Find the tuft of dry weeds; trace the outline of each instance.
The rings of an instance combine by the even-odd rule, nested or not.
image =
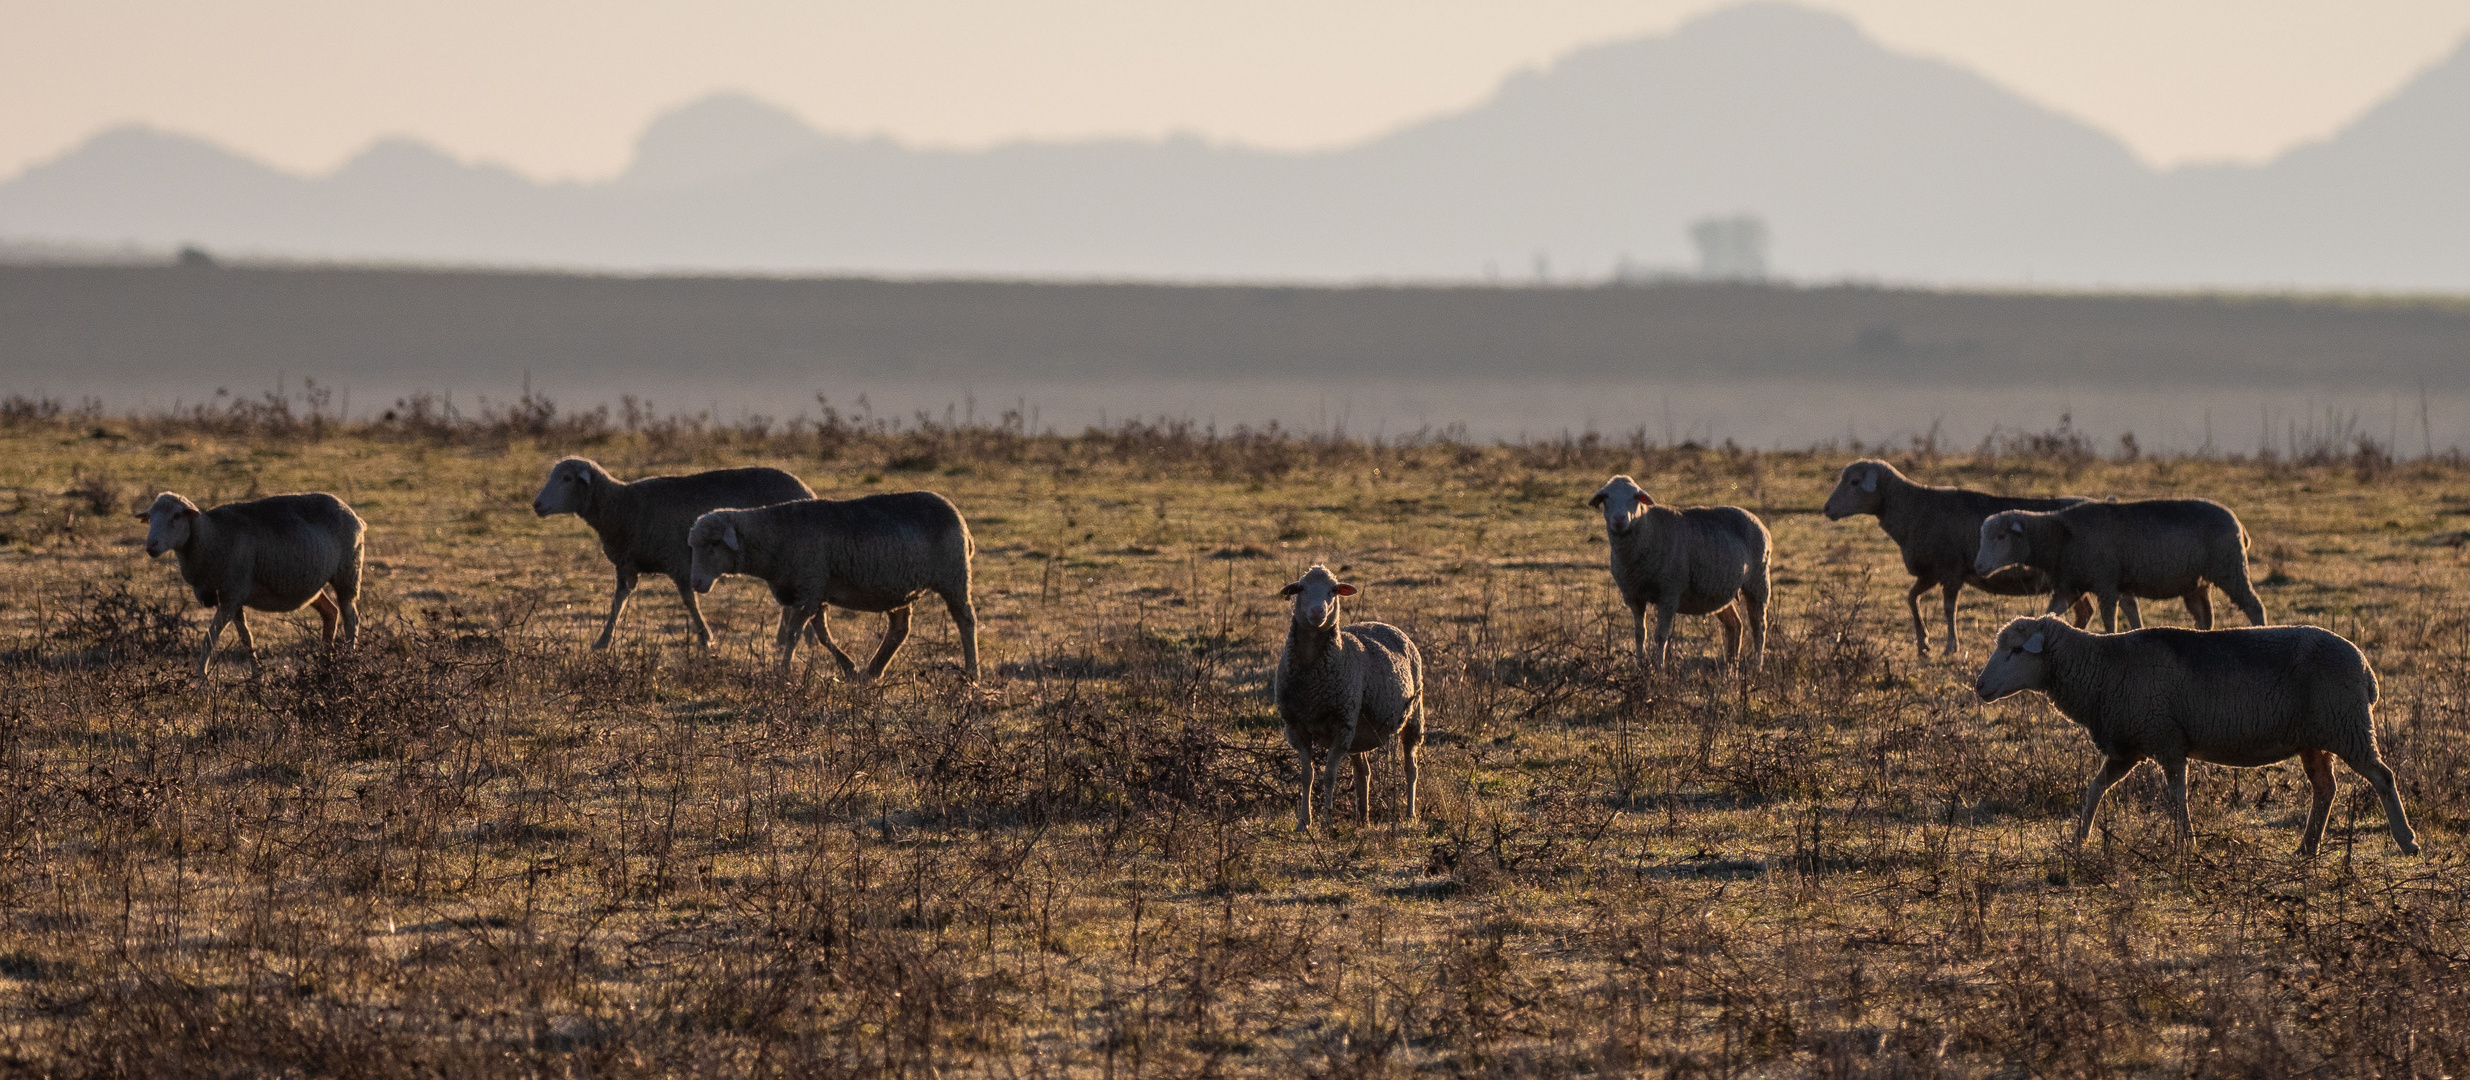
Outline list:
[[[964,1075],[2461,1075],[2470,1064],[2470,896],[2462,853],[2470,810],[2470,563],[2456,541],[2470,512],[2470,471],[2455,463],[2100,457],[2060,436],[1905,461],[1928,480],[2094,495],[2208,494],[2235,506],[2256,538],[2268,606],[2358,640],[2383,676],[2382,735],[2430,854],[2398,858],[2364,785],[2349,781],[2322,858],[2293,859],[2306,786],[2295,768],[2196,771],[2197,850],[2179,862],[2149,769],[2118,787],[2081,858],[2057,847],[2094,755],[2045,704],[1971,701],[1971,666],[1909,656],[1894,552],[1873,524],[1815,515],[1844,453],[1774,453],[1591,438],[1522,446],[1368,442],[1139,423],[1078,436],[841,415],[790,425],[560,414],[545,402],[469,419],[431,402],[364,426],[254,403],[175,417],[118,418],[23,403],[0,413],[0,1071],[31,1076]],[[532,518],[525,504],[548,461],[584,445],[623,476],[745,462],[787,466],[827,495],[930,486],[954,497],[975,530],[989,680],[963,685],[947,622],[927,613],[894,679],[867,687],[767,667],[768,597],[741,582],[706,602],[722,646],[695,652],[673,600],[647,590],[612,651],[588,651],[609,573],[581,524]],[[1365,586],[1352,611],[1413,633],[1434,675],[1422,823],[1394,821],[1395,767],[1376,770],[1375,825],[1320,839],[1291,833],[1291,763],[1266,694],[1285,574],[1317,559]],[[145,562],[119,501],[169,487],[211,503],[259,491],[333,489],[371,523],[361,647],[327,655],[308,616],[260,617],[260,663],[228,659],[203,686],[182,671],[202,622],[167,566]],[[1715,668],[1712,628],[1688,626],[1667,676],[1634,671],[1586,492],[1618,470],[1670,502],[1738,502],[1766,515],[1779,545],[1769,665],[1747,680]],[[1966,642],[2037,604],[1970,595]]]

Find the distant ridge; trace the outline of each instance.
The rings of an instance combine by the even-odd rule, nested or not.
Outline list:
[[[654,119],[624,174],[609,182],[541,184],[404,139],[379,142],[327,177],[287,174],[193,138],[146,128],[113,129],[0,185],[0,239],[206,247],[239,253],[607,268],[1202,279],[1334,280],[1606,277],[1620,261],[1680,267],[1687,223],[1706,214],[1757,213],[1773,229],[1775,266],[1794,277],[1954,284],[2286,287],[2442,290],[2470,289],[2470,48],[2458,50],[2334,136],[2260,166],[2151,171],[2114,138],[1949,64],[1889,52],[1835,15],[1763,2],[1719,11],[1662,36],[1581,48],[1542,70],[1512,75],[1486,103],[1333,152],[1289,155],[1186,139],[1009,145],[978,152],[936,151],[820,133],[785,111],[739,94],[715,95]]]

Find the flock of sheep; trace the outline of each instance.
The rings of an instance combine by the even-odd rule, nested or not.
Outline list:
[[[1883,460],[1848,464],[1823,509],[1828,520],[1873,514],[1898,546],[1914,582],[1906,596],[1920,653],[1930,652],[1918,598],[1934,586],[1943,590],[1947,655],[1956,653],[1954,612],[1965,585],[2000,595],[2048,594],[2048,615],[2008,623],[1973,688],[1984,702],[2033,689],[2085,729],[2103,758],[2088,787],[2072,842],[2080,846],[2104,792],[2146,758],[2165,772],[2181,845],[2192,839],[2184,795],[2188,760],[2252,768],[2300,757],[2314,792],[2300,855],[2316,851],[2335,791],[2334,756],[2374,785],[2401,851],[2419,849],[2372,731],[2377,680],[2354,644],[2315,626],[2272,626],[2247,577],[2245,531],[2231,510],[2207,500],[2106,501],[2016,498],[1916,484]],[[532,506],[537,515],[576,514],[594,530],[618,578],[597,648],[607,647],[641,573],[665,573],[676,585],[699,644],[712,641],[696,598],[730,573],[762,579],[782,608],[776,647],[785,670],[802,635],[825,648],[848,678],[879,678],[908,635],[911,603],[931,593],[943,600],[959,632],[966,676],[980,673],[970,581],[974,542],[957,507],[931,491],[824,500],[783,470],[753,467],[623,482],[585,458],[556,463]],[[1423,741],[1426,686],[1421,654],[1405,632],[1384,622],[1343,623],[1342,599],[1360,591],[1317,564],[1281,590],[1293,605],[1272,688],[1288,741],[1302,760],[1297,830],[1334,815],[1340,757],[1352,759],[1356,820],[1369,821],[1369,755],[1395,741],[1404,771],[1405,820],[1416,820],[1417,749]],[[148,556],[172,552],[199,602],[216,610],[196,665],[201,678],[227,623],[254,655],[246,611],[318,610],[327,644],[355,638],[364,523],[339,500],[325,493],[276,496],[206,509],[167,491],[146,510]],[[1713,615],[1722,623],[1727,663],[1740,664],[1745,630],[1751,665],[1763,660],[1772,542],[1764,523],[1740,507],[1665,507],[1624,474],[1605,483],[1589,501],[1604,514],[1612,579],[1631,613],[1639,663],[1663,667],[1676,614]],[[888,616],[876,655],[861,670],[832,640],[825,614],[828,606]],[[2142,628],[2137,599],[2181,599],[2198,629]],[[2219,587],[2255,626],[2214,631],[2208,587]],[[2085,632],[2095,600],[2109,632],[2123,604],[2130,633]],[[1645,619],[1655,612],[1651,660]]]

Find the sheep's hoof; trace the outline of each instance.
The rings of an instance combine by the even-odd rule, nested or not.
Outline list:
[[[609,638],[602,638],[593,642],[590,648],[596,651],[600,651],[608,649],[611,643]]]
[[[2407,856],[2417,856],[2420,852],[2420,845],[2412,841],[2403,841],[2399,843],[2401,853]]]

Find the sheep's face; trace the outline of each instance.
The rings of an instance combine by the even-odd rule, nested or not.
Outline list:
[[[148,509],[134,516],[149,523],[145,549],[149,557],[158,557],[167,552],[182,548],[190,542],[199,511],[195,504],[178,494],[163,492]]]
[[[553,466],[544,485],[532,504],[536,516],[572,513],[581,513],[588,505],[591,488],[591,463],[579,458],[567,458]]]
[[[1841,472],[1838,484],[1822,508],[1824,515],[1830,521],[1861,514],[1877,514],[1880,504],[1879,488],[1885,474],[1893,472],[1892,467],[1885,462],[1865,459],[1848,465]]]
[[[2001,631],[1989,658],[1973,684],[1976,694],[1983,702],[1992,702],[2021,691],[2046,689],[2049,678],[2048,649],[2064,623],[2054,618],[2017,618]]]
[[[1279,594],[1294,599],[1294,620],[1299,624],[1319,629],[1336,627],[1340,616],[1340,598],[1355,595],[1358,591],[1354,585],[1340,581],[1324,566],[1315,564],[1299,579],[1284,586]]]
[[[1980,529],[1979,544],[1974,567],[1976,573],[1986,576],[2006,566],[2025,562],[2031,557],[2031,547],[2027,531],[2026,511],[2005,511],[1986,518]]]
[[[720,513],[707,513],[696,520],[690,528],[688,539],[690,551],[690,585],[696,593],[707,593],[722,576],[739,572],[742,540],[733,520]]]
[[[1609,535],[1625,535],[1650,506],[1654,506],[1654,500],[1627,475],[1616,475],[1603,485],[1589,500],[1590,504],[1601,509]]]

